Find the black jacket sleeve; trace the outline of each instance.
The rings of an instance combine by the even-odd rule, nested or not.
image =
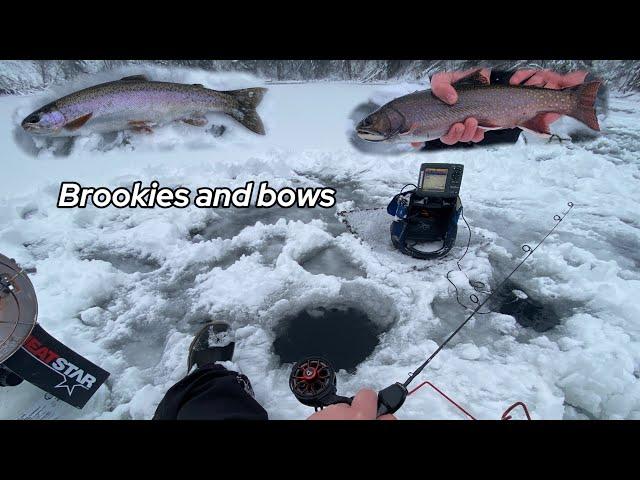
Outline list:
[[[515,71],[503,70],[492,70],[490,74],[490,84],[508,85],[511,77]]]

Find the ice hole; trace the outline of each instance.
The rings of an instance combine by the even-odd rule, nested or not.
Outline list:
[[[351,307],[331,307],[304,310],[297,314],[283,319],[278,326],[274,343],[274,351],[279,356],[281,364],[290,364],[310,356],[318,355],[323,357],[331,363],[336,370],[344,369],[351,372],[374,351],[379,342],[379,336],[383,331],[380,326],[373,322],[369,316],[361,310]]]

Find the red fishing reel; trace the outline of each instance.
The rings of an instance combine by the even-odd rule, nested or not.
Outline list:
[[[353,398],[337,395],[337,383],[335,370],[328,361],[320,357],[309,357],[294,364],[289,379],[289,385],[292,392],[302,404],[313,407],[316,411],[333,404],[344,403],[351,405]],[[395,412],[401,407],[408,393],[406,387],[399,382],[384,389],[378,393],[378,409],[377,416]]]
[[[313,407],[316,411],[330,405],[338,403],[346,403],[351,404],[351,398],[341,396],[337,395],[337,383],[335,371],[329,362],[320,357],[309,357],[294,364],[289,379],[289,385],[292,392],[298,400],[305,405]]]

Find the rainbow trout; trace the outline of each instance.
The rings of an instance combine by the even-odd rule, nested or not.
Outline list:
[[[34,135],[51,136],[73,136],[91,133],[104,133],[125,130],[131,130],[150,133],[155,126],[175,121],[182,121],[195,126],[203,126],[208,122],[204,115],[209,112],[222,112],[232,117],[251,131],[261,135],[265,134],[263,123],[257,113],[256,108],[266,92],[266,88],[253,88],[230,91],[219,91],[208,89],[198,84],[191,85],[148,80],[143,74],[93,86],[65,96],[46,105],[27,116],[21,124],[24,130]]]
[[[384,105],[361,121],[355,128],[359,137],[368,141],[398,143],[423,142],[439,138],[448,132],[451,126],[470,117],[477,118],[480,127],[489,130],[513,128],[517,127],[543,135],[551,135],[544,114],[552,112],[573,117],[595,130],[600,130],[594,106],[597,92],[600,85],[598,81],[558,90],[527,86],[487,85],[486,79],[477,72],[454,84],[459,97],[457,104],[449,105],[435,97],[430,90],[418,91],[395,99]]]

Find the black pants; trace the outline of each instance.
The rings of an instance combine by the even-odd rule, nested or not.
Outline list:
[[[250,383],[246,376],[228,370],[218,364],[210,364],[199,368],[170,388],[158,406],[153,419],[158,420],[268,420],[267,412],[253,397]]]

